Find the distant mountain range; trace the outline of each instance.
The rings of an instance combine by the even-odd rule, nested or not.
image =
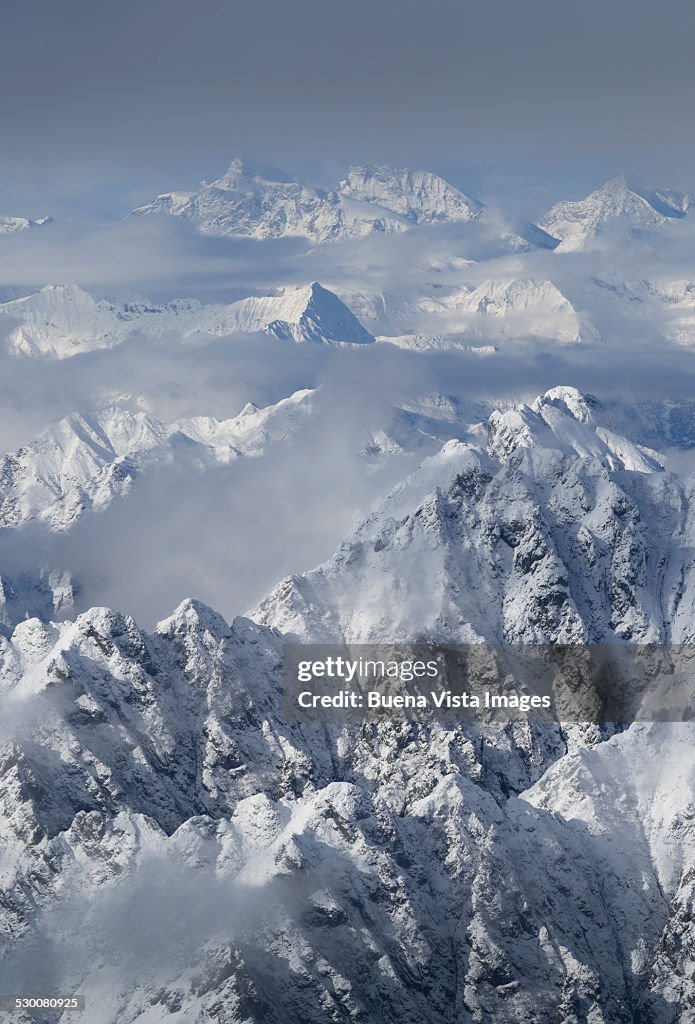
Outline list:
[[[248,236],[258,238],[300,236],[317,243],[363,237],[372,233],[398,233],[407,230],[411,224],[454,219],[468,221],[479,215],[483,206],[433,174],[361,166],[351,169],[346,179],[331,192],[305,185],[274,169],[236,159],[221,178],[203,186],[198,193],[165,193],[149,204],[134,211],[135,216],[162,212],[191,220],[203,234]]]
[[[7,317],[7,346],[16,354],[65,358],[96,349],[114,347],[134,333],[159,338],[169,333],[187,338],[194,336],[229,336],[234,334],[263,332],[293,342],[351,343],[364,344],[374,340],[337,296],[315,282],[303,287],[284,289],[280,294],[247,298],[228,304],[203,304],[196,300],[179,300],[162,305],[138,301],[120,304],[95,299],[85,290],[75,285],[47,286],[39,292],[0,304],[0,323]]]
[[[313,243],[344,241],[379,234],[400,234],[420,225],[477,224],[480,232],[495,236],[510,249],[556,249],[559,253],[584,250],[607,230],[622,230],[630,234],[647,232],[685,218],[693,204],[693,195],[672,189],[647,187],[621,174],[579,200],[557,202],[535,225],[521,218],[506,218],[432,172],[381,164],[360,164],[350,167],[345,177],[331,189],[318,188],[298,180],[280,170],[251,160],[235,158],[220,179],[203,183],[198,191],[162,193],[149,203],[132,211],[131,217],[163,213],[189,221],[204,235],[263,239],[287,237],[303,238]],[[51,216],[33,220],[22,217],[0,216],[0,235],[21,232],[53,222]]]
[[[96,298],[77,285],[54,285],[0,304],[0,333],[9,352],[23,356],[62,359],[118,345],[133,335],[156,339],[171,338],[172,342],[209,338],[228,338],[261,333],[294,343],[371,344],[376,340],[418,350],[481,348],[481,342],[494,346],[532,340],[555,344],[595,343],[615,332],[616,315],[622,335],[649,332],[655,340],[689,346],[695,343],[695,278],[625,279],[615,272],[610,276],[551,281],[543,278],[501,276],[480,280],[480,271],[471,266],[447,271],[447,284],[437,281],[438,270],[405,288],[388,293],[367,283],[358,291],[351,286],[339,287],[341,296],[317,283],[276,289],[274,294],[254,295],[228,303],[208,303],[194,298],[155,303],[139,298],[116,301]]]
[[[260,238],[301,237],[315,243],[333,242],[366,237],[373,234],[399,234],[417,225],[480,222],[480,232],[494,234],[512,250],[533,247],[552,248],[558,243],[539,227],[521,219],[508,223],[496,216],[489,216],[483,204],[454,187],[436,174],[381,165],[360,165],[350,168],[345,179],[329,191],[306,185],[275,169],[236,159],[222,177],[211,183],[203,183],[200,191],[164,193],[148,204],[133,211],[134,216],[164,213],[191,221],[202,234]]]
[[[615,221],[632,231],[648,230],[685,217],[693,199],[687,194],[667,189],[648,189],[620,175],[579,201],[556,203],[536,226],[522,219],[509,222],[434,173],[384,165],[361,164],[350,168],[345,178],[329,191],[308,186],[275,169],[236,159],[222,177],[194,192],[163,193],[152,202],[133,211],[135,216],[164,213],[190,220],[202,234],[262,238],[297,236],[316,242],[338,241],[381,233],[400,233],[415,225],[480,222],[481,229],[494,230],[513,248],[556,248],[561,252],[581,250]]]

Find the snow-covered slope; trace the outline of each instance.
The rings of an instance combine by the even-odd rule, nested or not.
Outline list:
[[[653,319],[661,328],[666,337],[682,345],[691,346],[695,344],[695,281],[691,279],[656,279],[643,283],[639,291],[646,294],[650,312],[653,312],[654,300],[660,305]]]
[[[287,439],[311,413],[313,392],[304,390],[263,409],[248,404],[234,419],[222,420],[200,416],[165,423],[144,412],[134,412],[114,406],[91,414],[74,413],[48,428],[32,443],[0,457],[0,527],[18,526],[31,520],[43,521],[54,530],[67,530],[88,509],[103,509],[118,495],[127,494],[136,478],[147,470],[175,462],[185,462],[201,466],[221,465],[243,455],[258,455],[270,441]]]
[[[550,280],[516,279],[485,281],[469,292],[456,295],[447,301],[447,306],[462,317],[461,329],[485,334],[548,337],[563,342],[577,342],[595,337],[595,332],[581,317],[561,291]],[[485,324],[486,319],[495,322]]]
[[[663,471],[657,455],[593,421],[590,402],[572,388],[550,391],[534,403],[491,415],[487,450],[453,440],[393,491],[374,513],[365,519],[326,564],[303,576],[286,578],[253,614],[260,621],[308,639],[361,641],[426,636],[459,641],[495,640],[507,642],[690,642],[694,635],[692,541],[695,529],[694,481]]]
[[[263,330],[278,337],[300,342],[310,341],[348,343],[368,343],[374,340],[340,299],[333,293],[315,282],[305,288],[287,289],[278,297],[248,298],[232,304],[225,311],[219,310],[220,323],[216,333],[249,332]]]
[[[559,239],[544,228],[521,217],[508,217],[492,207],[485,207],[477,219],[477,224],[482,232],[482,236],[497,246],[498,254],[505,251],[516,253],[533,252],[539,250],[554,251],[559,245]],[[496,254],[493,248],[487,258]]]
[[[465,344],[470,346],[471,340],[486,339],[494,342],[503,339],[540,338],[565,343],[593,341],[600,337],[585,311],[580,312],[553,281],[546,279],[511,277],[506,274],[480,282],[479,277],[468,274],[469,284],[428,281],[419,287],[390,292],[360,293],[345,292],[347,301],[356,308],[380,339],[388,341],[390,336],[403,346],[424,349]]]
[[[578,202],[559,202],[551,208],[539,224],[543,229],[561,240],[558,252],[579,250],[587,247],[596,236],[613,223],[623,223],[630,231],[642,231],[663,225],[667,222],[685,218],[691,202],[690,196],[671,190],[651,190],[630,182],[625,176],[618,176]]]
[[[695,787],[694,731],[690,724],[640,723],[592,750],[580,750],[556,763],[524,797],[533,806],[547,810],[566,823],[580,848],[592,857],[602,877],[603,903],[619,929],[619,944],[623,955],[629,951],[631,966],[628,985],[634,990],[644,985],[643,1005],[637,1020],[686,1022],[692,1014],[691,963],[693,879],[695,872],[695,850],[693,846],[693,794]]]
[[[228,304],[202,304],[196,300],[178,300],[162,305],[143,302],[120,304],[95,299],[79,286],[47,286],[37,293],[0,304],[0,321],[7,318],[7,346],[18,354],[66,358],[86,351],[118,345],[133,333],[159,338],[169,333],[187,338],[207,335],[223,337],[237,333],[263,332],[296,342],[366,343],[374,340],[339,298],[316,282],[302,287],[285,289],[277,295],[251,297]]]
[[[654,278],[637,282],[625,281],[621,283],[631,302],[639,308],[645,324],[651,324],[667,338],[683,345],[690,346],[695,344],[695,281],[690,278]]]
[[[72,354],[118,344],[131,328],[127,317],[118,318],[117,310],[109,303],[95,300],[84,290],[76,286],[49,286],[36,293],[0,304],[0,316],[8,327],[7,344],[12,351],[27,355],[48,355],[62,358]]]
[[[409,170],[405,168],[364,164],[350,168],[345,179],[339,183],[338,190],[343,196],[372,203],[401,215],[415,223],[433,223],[443,221],[469,221],[475,219],[483,208],[483,204],[455,188],[440,177],[430,172]]]

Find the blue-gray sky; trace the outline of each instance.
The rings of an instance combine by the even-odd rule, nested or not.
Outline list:
[[[543,165],[550,175],[589,179],[625,167],[666,184],[692,186],[692,112],[695,101],[692,42],[695,37],[695,6],[691,0],[523,0],[427,0],[119,0],[8,0],[3,6],[3,44],[0,66],[0,191],[17,200],[38,189],[62,195],[157,187],[192,186],[202,176],[212,177],[239,151],[319,176],[354,159],[389,159],[475,177],[475,169],[526,167],[529,184]]]

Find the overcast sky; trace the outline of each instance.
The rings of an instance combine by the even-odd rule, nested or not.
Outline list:
[[[103,189],[191,186],[202,176],[214,177],[235,153],[246,153],[319,176],[356,158],[392,159],[464,174],[468,165],[519,167],[531,182],[538,162],[577,180],[627,167],[666,184],[692,186],[693,139],[695,4],[690,0],[523,0],[426,0],[119,0],[7,0],[3,7],[3,45],[0,63],[0,189],[13,198],[40,187],[61,194]]]

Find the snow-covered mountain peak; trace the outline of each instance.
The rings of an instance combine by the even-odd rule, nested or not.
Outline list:
[[[177,635],[208,633],[218,642],[230,633],[229,626],[222,616],[203,602],[193,598],[186,598],[177,606],[171,614],[157,624],[155,630],[156,634],[165,637],[171,638]]]
[[[598,403],[593,397],[584,395],[576,389],[562,386],[554,388],[539,397],[529,406],[523,404],[511,409],[493,412],[488,423],[488,451],[497,459],[504,460],[519,449],[547,448],[578,456],[595,458],[611,470],[628,470],[633,472],[650,473],[664,469],[657,453],[637,444],[607,428],[594,422],[593,411]]]
[[[630,193],[635,191],[631,182],[625,172],[621,172],[610,179],[592,193],[598,199],[607,202],[612,202],[619,205],[625,203]]]
[[[284,287],[280,293],[284,301],[284,313],[287,320],[296,320],[311,307],[319,307],[330,302],[330,297],[336,298],[333,293],[324,288],[316,280],[305,285]]]
[[[93,305],[94,301],[88,292],[75,283],[62,283],[60,284],[48,284],[44,286],[37,292],[14,301],[17,309],[22,305],[29,305],[36,308],[41,304],[45,309],[48,304],[69,303],[84,305]]]
[[[430,172],[384,165],[362,164],[350,168],[345,179],[339,183],[338,190],[344,196],[376,204],[401,215],[416,223],[431,223],[439,221],[469,221],[476,218],[483,208],[483,204],[462,192],[437,175]]]
[[[226,172],[217,179],[209,183],[203,183],[204,187],[207,186],[221,190],[230,190],[239,189],[245,186],[252,188],[268,184],[298,185],[297,181],[287,173],[279,169],[248,158],[235,158],[230,164]]]
[[[464,292],[447,300],[459,313],[477,318],[469,324],[471,329],[491,333],[498,332],[520,336],[532,336],[553,338],[561,342],[572,343],[595,338],[597,333],[591,325],[583,319],[568,299],[552,281],[529,278],[502,278],[483,281],[472,290]],[[487,320],[492,320],[495,324],[485,327]]]
[[[688,194],[670,189],[650,189],[624,173],[610,180],[594,193],[596,197],[617,212],[629,212],[632,208],[633,198],[635,195],[662,217],[680,219],[686,215],[692,199]]]
[[[631,181],[626,175],[618,175],[580,201],[565,201],[555,204],[548,212],[540,223],[542,228],[562,241],[557,251],[570,251],[583,249],[610,224],[622,220],[632,231],[641,231],[661,226],[671,220],[680,219],[686,216],[691,200],[687,194],[667,189],[650,189]]]
[[[308,286],[294,290],[288,289],[283,295],[283,304],[278,306],[278,317],[269,322],[265,329],[279,337],[288,337],[295,341],[304,341],[365,343],[374,342],[373,336],[366,331],[345,304],[333,293],[315,281]]]
[[[557,406],[567,412],[579,422],[584,423],[593,423],[593,411],[599,403],[593,395],[587,395],[570,386],[558,386],[548,390],[542,395],[537,397],[530,407],[539,414],[545,406]]]
[[[316,282],[304,286],[283,288],[277,295],[250,297],[225,306],[203,308],[210,311],[215,310],[217,323],[214,333],[256,332],[260,331],[295,342],[344,343],[370,343],[375,340],[344,303],[335,294]]]
[[[460,307],[492,316],[503,316],[511,312],[525,311],[531,307],[541,305],[550,313],[559,311],[565,312],[571,309],[570,303],[553,282],[544,280],[512,278],[514,279],[492,279],[483,282],[461,300]]]
[[[380,508],[384,515],[399,518],[414,513],[423,501],[438,490],[446,491],[451,488],[456,480],[462,477],[489,473],[494,467],[488,456],[479,446],[453,439],[444,443],[440,451],[425,459],[419,467],[403,481],[396,485],[382,501]]]
[[[88,348],[105,347],[120,340],[114,328],[112,307],[107,303],[99,302],[76,284],[46,285],[38,292],[0,304],[0,317],[7,317],[18,324],[9,332],[7,340],[11,350],[22,355],[70,355]]]

